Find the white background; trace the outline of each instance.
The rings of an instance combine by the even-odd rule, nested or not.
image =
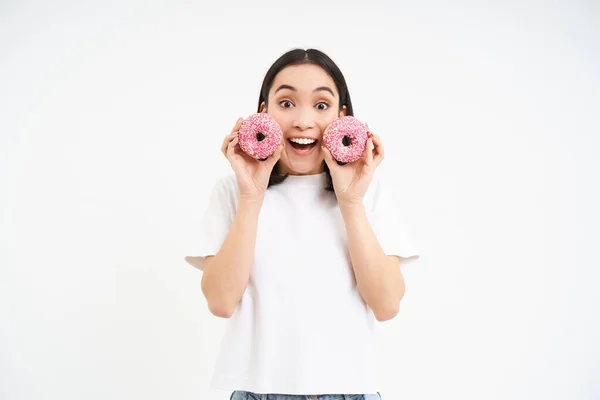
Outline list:
[[[597,399],[600,395],[599,267],[600,169],[600,8],[597,2],[430,2],[273,2],[128,2],[2,1],[0,9],[0,399],[229,399],[229,393],[206,390],[227,320],[210,315],[200,289],[201,273],[182,259],[195,251],[199,223],[214,180],[232,170],[218,148],[238,117],[256,112],[260,85],[268,67],[283,53],[295,47],[320,49],[332,57],[346,76],[357,117],[367,123],[386,145],[386,159],[377,172],[390,181],[422,258],[404,269],[407,291],[397,318],[378,325],[383,399]]]

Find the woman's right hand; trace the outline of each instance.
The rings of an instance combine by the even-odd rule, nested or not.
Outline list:
[[[245,199],[262,201],[267,188],[272,169],[281,156],[282,151],[285,145],[283,142],[278,146],[274,153],[264,161],[260,161],[253,158],[247,154],[240,148],[238,132],[244,118],[239,118],[230,134],[225,137],[222,144],[221,150],[230,163],[235,173],[241,198]]]

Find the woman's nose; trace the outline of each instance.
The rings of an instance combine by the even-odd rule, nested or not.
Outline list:
[[[315,122],[313,117],[307,112],[303,112],[305,113],[299,113],[296,119],[292,122],[294,127],[299,129],[304,130],[315,127]]]

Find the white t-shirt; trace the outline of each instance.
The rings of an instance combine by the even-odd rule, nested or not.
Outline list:
[[[226,328],[210,387],[227,391],[244,390],[257,393],[301,394],[362,394],[379,392],[374,326],[377,321],[359,293],[350,259],[344,222],[333,193],[325,190],[326,173],[316,175],[290,176],[282,183],[267,188],[259,216],[255,252],[249,283]],[[187,262],[203,271],[205,256],[215,255],[222,245],[237,210],[238,188],[234,173],[218,180],[213,190],[200,229],[200,239],[197,257],[186,257]],[[379,180],[375,175],[364,198],[368,218],[382,248],[388,254],[418,260],[417,252]]]

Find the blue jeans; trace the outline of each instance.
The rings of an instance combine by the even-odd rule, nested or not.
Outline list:
[[[234,391],[229,400],[382,400],[381,396],[379,392],[372,394],[334,394],[312,395],[296,395],[274,394],[260,394],[244,391]]]

